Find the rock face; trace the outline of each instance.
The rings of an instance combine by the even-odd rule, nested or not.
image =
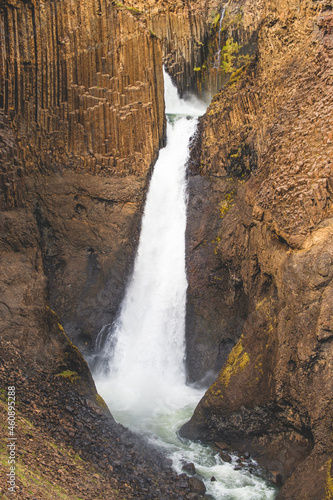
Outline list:
[[[182,429],[182,436],[226,443],[243,451],[247,450],[265,466],[281,475],[284,485],[277,498],[289,499],[304,498],[313,499],[330,498],[332,481],[332,440],[331,436],[333,380],[332,315],[333,240],[332,209],[332,174],[333,49],[331,4],[326,2],[298,1],[287,5],[283,2],[257,2],[259,21],[255,28],[258,44],[256,59],[232,75],[227,87],[216,96],[201,123],[199,135],[194,142],[191,166],[188,243],[189,295],[187,336],[189,340],[188,369],[191,380],[200,379],[206,371],[222,367],[216,382],[209,388],[190,421]],[[230,1],[230,8],[236,8],[238,3]],[[244,12],[249,2],[242,2]]]
[[[151,34],[135,10],[105,2],[89,2],[69,5],[65,2],[9,2],[1,2],[0,11],[1,38],[0,45],[0,106],[4,113],[2,117],[4,151],[1,159],[2,209],[6,211],[4,217],[11,217],[24,227],[19,209],[30,212],[28,233],[39,242],[43,260],[42,268],[49,281],[51,306],[57,311],[66,330],[77,344],[90,349],[101,326],[112,321],[117,311],[131,266],[136,246],[144,195],[151,167],[164,140],[165,126],[161,46],[159,40]],[[15,134],[10,138],[12,125]]]
[[[165,140],[165,128],[161,41],[149,27],[148,18],[134,6],[104,1],[10,0],[0,2],[0,240],[1,250],[0,297],[0,377],[2,387],[17,386],[17,435],[20,442],[20,468],[17,475],[17,494],[23,499],[47,494],[51,498],[162,498],[192,498],[198,486],[175,474],[164,464],[161,456],[114,421],[96,390],[87,364],[66,333],[83,349],[90,349],[101,326],[112,322],[117,312],[131,267],[137,243],[142,208],[151,169]],[[5,427],[7,409],[4,394],[0,393],[0,420]],[[188,39],[195,32],[186,27]],[[0,448],[7,450],[3,435]],[[6,493],[1,482],[0,495]],[[183,66],[190,64],[184,59]]]
[[[96,3],[91,0],[83,5],[79,2],[68,5],[64,2],[38,2],[8,1],[1,4],[1,42],[0,105],[17,125],[19,133],[29,140],[30,150],[37,147],[40,168],[51,172],[59,168],[59,163],[64,163],[76,171],[106,174],[146,173],[164,141],[164,107],[160,44],[158,39],[150,34],[135,12],[104,1]]]

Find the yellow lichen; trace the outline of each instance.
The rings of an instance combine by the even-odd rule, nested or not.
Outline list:
[[[243,371],[248,364],[250,360],[248,353],[244,351],[241,338],[231,352],[229,356],[226,364],[218,379],[218,382],[223,385],[227,388],[229,385],[231,377]]]
[[[233,190],[231,191],[225,195],[224,199],[220,204],[220,218],[224,218],[224,217],[229,210],[231,209],[234,204],[233,201],[234,201],[233,197],[235,193],[235,190]]]
[[[108,407],[103,398],[97,393],[95,398],[96,402],[100,408],[101,407],[104,410],[108,410]]]
[[[331,459],[325,464],[327,464],[326,483],[325,496],[325,500],[331,500],[333,497],[333,478],[331,475],[332,459]]]
[[[261,361],[257,361],[257,363],[255,365],[255,369],[258,370],[261,375],[263,375],[264,374],[262,366],[263,366],[263,363]],[[260,359],[260,358],[261,357],[257,358]]]

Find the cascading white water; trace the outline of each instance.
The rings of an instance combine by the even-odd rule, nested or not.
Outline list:
[[[188,419],[204,391],[186,386],[184,362],[185,350],[185,313],[187,284],[185,265],[186,187],[186,174],[185,170],[189,140],[196,128],[197,116],[204,113],[206,106],[195,98],[185,101],[179,98],[169,76],[165,74],[165,90],[166,112],[169,116],[166,147],[161,151],[152,176],[143,217],[140,240],[132,277],[128,286],[118,319],[107,340],[102,353],[109,366],[108,372],[95,373],[96,385],[117,420],[135,430],[149,434],[151,441],[163,448],[172,459],[176,470],[181,473],[182,461],[193,461],[198,471],[206,481],[207,489],[215,499],[274,499],[274,490],[268,487],[262,479],[253,477],[244,472],[235,471],[231,464],[222,464],[221,459],[208,448],[197,443],[191,443],[178,439],[176,431]],[[213,474],[217,482],[208,481]]]
[[[217,59],[214,65],[215,70],[216,69],[219,69],[221,61],[221,34],[222,24],[225,14],[226,6],[224,6],[221,13],[219,27],[218,49],[217,53],[215,57]]]
[[[115,345],[110,357],[110,382],[113,388],[113,397],[117,398],[117,405],[124,409],[133,408],[140,412],[151,412],[161,400],[166,400],[177,392],[176,387],[185,387],[184,353],[185,349],[185,309],[187,284],[185,266],[186,190],[185,165],[188,152],[188,142],[196,127],[196,119],[183,117],[168,126],[168,144],[161,152],[151,180],[143,219],[140,240],[132,278],[127,290],[118,321],[105,347],[108,357],[111,345]],[[177,112],[177,98],[181,114],[198,114],[198,107],[192,106],[190,102],[180,102],[176,90],[172,85],[167,86],[168,91],[167,112]]]

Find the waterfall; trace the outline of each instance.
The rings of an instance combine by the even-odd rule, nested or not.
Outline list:
[[[167,130],[167,146],[161,150],[150,182],[142,224],[140,239],[132,277],[127,289],[118,320],[109,334],[104,349],[104,355],[108,361],[110,372],[104,383],[109,384],[118,407],[137,411],[150,412],[163,401],[171,399],[185,387],[185,312],[187,283],[185,265],[186,191],[186,177],[185,167],[188,154],[188,143],[196,128],[196,117],[205,111],[205,105],[194,98],[186,101],[180,99],[168,75],[164,73],[166,104],[166,112],[170,117]]]
[[[215,60],[217,57],[217,60],[214,65],[215,70],[216,69],[219,69],[221,60],[221,34],[222,24],[225,14],[226,6],[223,6],[221,13],[219,27],[218,49],[218,50],[215,56]]]
[[[185,101],[180,99],[168,75],[164,73],[166,109],[168,121],[166,147],[161,150],[150,183],[142,223],[140,239],[132,276],[127,288],[118,319],[113,327],[105,324],[100,333],[99,346],[108,331],[107,338],[101,351],[102,365],[108,364],[108,371],[101,369],[98,374],[95,369],[94,376],[98,390],[104,398],[116,420],[139,432],[143,433],[170,458],[176,471],[181,474],[184,462],[193,462],[197,471],[205,482],[207,491],[213,499],[273,500],[276,492],[265,481],[244,471],[235,470],[238,458],[233,455],[231,463],[224,463],[215,451],[199,443],[187,442],[178,438],[177,431],[190,417],[204,391],[186,385],[184,361],[185,353],[185,311],[187,283],[185,265],[186,183],[185,171],[189,140],[195,130],[198,116],[205,111],[205,105],[193,97]],[[216,481],[209,480],[214,475]],[[251,468],[256,466],[252,461]]]

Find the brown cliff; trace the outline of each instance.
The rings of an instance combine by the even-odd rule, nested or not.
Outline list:
[[[292,5],[272,1],[258,3],[258,46],[256,59],[232,75],[228,86],[216,96],[201,123],[201,131],[193,148],[188,240],[189,295],[188,356],[190,377],[195,379],[209,369],[215,370],[223,364],[221,372],[200,403],[191,420],[182,430],[183,435],[227,444],[250,452],[272,471],[278,472],[285,483],[278,498],[291,499],[324,499],[331,497],[332,423],[332,302],[331,298],[333,250],[332,243],[332,147],[333,74],[332,5],[326,2],[299,1]],[[204,355],[196,357],[195,343]],[[230,1],[230,8],[239,7],[238,3]],[[226,353],[234,345],[226,362]],[[248,2],[242,2],[244,11]]]
[[[5,139],[1,164],[2,208],[9,211],[25,206],[34,216],[38,229],[36,239],[41,245],[44,272],[48,278],[51,306],[58,312],[67,334],[84,349],[92,348],[97,334],[103,325],[112,323],[122,298],[127,277],[130,273],[137,241],[144,196],[151,167],[164,140],[165,125],[162,70],[162,55],[182,93],[197,84],[197,75],[193,68],[201,64],[205,56],[205,41],[210,32],[211,8],[200,0],[191,6],[173,3],[154,2],[149,6],[139,2],[116,3],[103,1],[98,3],[92,1],[69,6],[67,2],[2,2],[0,6],[1,37],[0,42],[0,106],[17,140],[8,144]]]
[[[53,171],[62,163],[76,171],[107,174],[146,173],[164,141],[164,108],[160,45],[158,39],[150,34],[137,15],[130,10],[119,8],[110,2],[89,2],[70,5],[66,2],[37,1],[28,3],[17,1],[1,4],[1,42],[0,105],[16,124],[19,134],[29,140],[30,151],[37,148],[39,169]]]
[[[9,119],[17,141],[5,145],[1,161],[2,209],[12,212],[13,220],[18,215],[17,208],[23,207],[31,213],[37,223],[35,237],[41,246],[44,272],[48,278],[51,304],[60,316],[66,330],[74,341],[89,345],[101,326],[112,321],[120,302],[135,250],[145,189],[150,170],[164,141],[165,126],[161,48],[159,40],[151,34],[136,11],[107,2],[89,2],[70,5],[66,2],[17,2],[2,2],[0,6],[1,32],[0,106]]]

